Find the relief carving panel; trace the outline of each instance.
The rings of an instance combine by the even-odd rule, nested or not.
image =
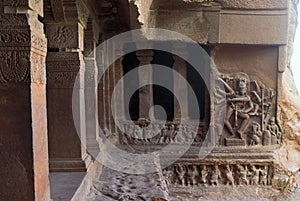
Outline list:
[[[236,185],[257,185],[268,186],[272,185],[272,183],[274,176],[274,166],[270,163],[259,164],[239,163],[216,164],[212,163],[190,164],[187,163],[183,164],[179,163],[168,167],[163,170],[163,174],[168,185],[183,186],[203,186]]]
[[[175,122],[167,122],[165,125],[157,123],[157,124],[153,123],[146,125],[138,123],[138,127],[139,126],[144,129],[139,129],[133,125],[124,123],[124,129],[125,133],[119,133],[120,144],[128,144],[143,145],[147,144],[152,145],[162,145],[171,143],[176,144],[184,144],[192,139],[194,139],[193,145],[201,145],[204,140],[206,136],[207,128],[208,130],[207,126],[204,122],[199,125],[199,123],[190,123],[182,125]],[[147,139],[147,136],[155,136],[153,137]],[[198,128],[198,132],[194,132]],[[154,132],[157,135],[153,135]],[[176,137],[180,135],[182,137]]]
[[[2,29],[4,30],[0,30],[0,46],[6,46],[4,47],[11,46],[30,46],[31,44],[31,39],[30,30],[12,30]]]
[[[275,90],[268,88],[261,82],[255,78],[253,78],[244,73],[227,74],[222,74],[220,79],[216,81],[225,86],[223,92],[220,88],[216,87],[215,92],[215,107],[217,108],[224,104],[225,102],[224,98],[226,98],[227,106],[227,113],[225,119],[225,125],[222,136],[220,140],[220,145],[231,146],[243,146],[247,145],[252,146],[266,146],[280,144],[282,143],[282,132],[280,127],[276,120],[275,113],[276,115],[276,94]]]
[[[28,27],[27,22],[28,24],[27,16],[23,14],[2,14],[4,13],[0,14],[0,23],[1,27],[2,27],[6,26],[11,28],[12,23],[13,24],[15,28],[17,26],[20,27]]]
[[[76,48],[78,45],[78,26],[74,25],[63,25],[51,24],[47,24],[46,33],[47,33],[48,41],[48,46],[51,48],[72,48],[72,47]]]

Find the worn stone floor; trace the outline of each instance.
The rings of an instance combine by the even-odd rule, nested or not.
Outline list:
[[[163,179],[158,172],[156,173],[144,175],[131,175],[119,172],[106,168],[104,168],[98,180],[94,184],[86,198],[85,201],[116,201],[114,200],[123,201],[157,201],[152,198],[163,198],[168,201],[296,201],[300,200],[300,189],[296,186],[290,191],[283,193],[270,187],[245,185],[241,186],[226,186],[222,185],[218,186],[210,186],[206,187],[202,186],[188,187],[167,187]]]
[[[86,174],[85,172],[71,172],[73,173],[64,172],[58,173],[60,172],[56,173],[50,173],[50,189],[51,197],[53,201],[70,201],[74,195],[77,189],[80,185],[82,181]]]
[[[167,198],[167,191],[166,186],[161,174],[159,172],[155,173],[148,174],[142,175],[133,175],[115,171],[108,168],[104,168],[97,182],[95,182],[90,192],[87,197],[86,201],[108,201],[117,200],[147,201],[153,198]]]

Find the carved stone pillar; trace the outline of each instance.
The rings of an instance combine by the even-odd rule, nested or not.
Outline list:
[[[83,171],[87,168],[83,160],[87,158],[85,140],[85,127],[84,110],[85,108],[83,100],[84,100],[83,86],[74,85],[77,74],[80,73],[79,76],[83,77],[84,70],[83,72],[84,65],[82,52],[48,52],[47,57],[47,97],[48,119],[49,146],[50,168],[51,171]],[[72,104],[73,92],[77,104],[75,106],[76,111],[73,111]],[[80,116],[73,117],[73,113]],[[81,79],[81,85],[82,83],[82,77]]]
[[[74,0],[64,4],[64,17],[65,21],[61,21],[62,19],[57,17],[53,19],[47,15],[45,20],[46,24],[46,32],[48,40],[47,71],[47,78],[48,80],[47,89],[48,127],[49,143],[50,171],[85,171],[90,163],[90,157],[86,151],[86,137],[84,89],[84,76],[85,66],[83,53],[84,45],[84,30],[87,26],[87,13],[86,8],[83,2]],[[79,83],[74,86],[75,81],[77,74],[79,77]],[[58,9],[56,5],[52,5],[52,10]],[[72,106],[72,97],[77,104]],[[75,115],[73,118],[73,111]]]
[[[86,127],[87,149],[90,154],[91,154],[95,159],[99,152],[99,145],[97,141],[97,137],[99,136],[98,115],[98,96],[97,92],[98,79],[97,81],[98,75],[98,69],[96,59],[96,43],[98,42],[99,34],[99,29],[96,28],[96,22],[90,20],[87,25],[87,29],[85,32],[85,38],[84,51],[85,59],[84,57],[85,63],[85,86],[84,90],[85,100],[85,109]]]
[[[188,117],[188,98],[187,75],[187,66],[185,60],[181,58],[175,54],[173,57],[174,60],[173,69],[175,71],[179,74],[184,78],[184,82],[182,79],[177,78],[176,73],[174,73],[174,111],[174,115],[175,119],[187,119]],[[173,47],[176,53],[178,52],[178,55],[185,56],[188,54],[186,45],[184,44],[179,44],[173,43]],[[176,97],[180,98],[182,100],[182,104],[181,109]]]
[[[98,74],[103,76],[100,79],[98,76],[99,81],[98,86],[98,99],[99,123],[101,130],[104,130],[106,126],[105,115],[105,104],[104,106],[105,100],[105,94],[104,96],[105,90],[105,81],[103,73],[104,63],[104,51],[99,48],[97,48],[96,51],[97,57],[96,57],[98,69]]]
[[[107,70],[104,73],[104,78],[103,76],[104,82],[104,103],[105,111],[104,115],[105,121],[105,129],[110,132],[111,132],[111,124],[110,119],[111,121],[110,114],[110,78],[110,73],[109,69],[105,69]],[[106,64],[107,63],[103,64],[106,65]],[[106,54],[105,56],[107,56]],[[107,132],[106,134],[108,134]]]
[[[115,86],[118,82],[120,85],[120,87],[116,93],[119,95],[115,101],[117,105],[116,112],[116,116],[120,121],[127,119],[125,118],[124,99],[124,82],[122,78],[123,78],[123,66],[122,61],[123,63],[123,57],[120,56],[123,55],[122,51],[123,53],[122,47],[119,47],[115,49],[116,58],[119,57],[119,59],[115,61],[114,67],[115,73]],[[127,105],[126,107],[128,107]]]
[[[24,200],[28,201],[41,200],[50,200],[48,159],[46,101],[45,74],[45,58],[47,50],[47,44],[42,24],[38,19],[38,15],[42,16],[42,1],[11,1],[5,0],[0,2],[0,19],[1,23],[0,28],[0,121],[1,128],[0,137],[0,176],[1,180],[0,195],[0,200]]]
[[[108,106],[109,116],[110,130],[113,134],[114,133],[116,132],[116,128],[114,120],[112,108],[112,94],[115,87],[115,64],[113,64],[109,67],[108,72],[109,70],[109,72],[108,93],[109,91],[108,98],[109,103]],[[110,50],[109,51],[109,55],[106,56],[113,56],[115,55],[115,51],[114,48]]]
[[[150,109],[153,105],[153,90],[152,85],[147,85],[139,89],[139,100],[140,98],[139,105],[139,118],[142,119],[153,119],[154,114],[149,114]],[[154,52],[151,50],[142,50],[136,52],[137,59],[140,61],[139,66],[147,65],[151,64],[152,59],[153,61]],[[146,72],[142,71],[139,67],[139,82],[142,83],[151,83],[152,81],[152,67],[147,67]]]

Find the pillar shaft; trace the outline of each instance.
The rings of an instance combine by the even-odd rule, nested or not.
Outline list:
[[[122,61],[123,63],[122,51],[121,47],[115,50],[116,57],[118,57],[120,58],[116,60],[114,64],[115,76],[115,87],[119,82],[120,87],[119,87],[117,92],[115,93],[119,96],[117,96],[115,101],[116,103],[116,111],[115,109],[117,119],[123,121],[125,120],[124,98],[124,90],[123,71],[123,66]]]
[[[104,130],[106,126],[105,115],[105,94],[105,79],[103,74],[104,62],[104,57],[103,53],[104,51],[99,48],[97,48],[96,51],[97,57],[96,57],[98,69],[98,75],[101,75],[101,77],[98,77],[99,81],[98,86],[98,106],[99,112],[98,110],[99,116],[99,123],[101,130]]]
[[[174,73],[174,114],[175,119],[181,118],[182,119],[187,119],[188,117],[188,97],[187,76],[187,66],[185,60],[183,59],[178,56],[174,55],[173,57],[174,61],[173,67]],[[186,49],[186,46],[182,45],[174,44],[173,47],[178,54],[178,55],[183,56],[187,56],[188,53]],[[176,98],[176,97],[180,98],[182,100],[182,104],[180,108],[179,103]],[[177,77],[177,73],[183,77],[185,79],[180,79]]]
[[[153,97],[152,78],[152,67],[148,66],[145,71],[140,68],[139,69],[139,82],[149,84],[139,89],[139,99],[140,97],[139,104],[139,118],[148,119],[152,119],[154,115],[149,113],[150,109],[153,105]],[[139,66],[147,65],[151,64],[151,62],[153,59],[154,54],[152,50],[142,50],[136,52],[137,59],[140,61]]]

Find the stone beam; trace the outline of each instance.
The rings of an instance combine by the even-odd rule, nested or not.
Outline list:
[[[223,9],[236,9],[259,10],[272,10],[276,9],[278,10],[283,9],[287,9],[288,7],[288,0],[267,0],[263,1],[259,0],[247,0],[249,1],[241,0],[187,0],[151,0],[151,3],[150,8],[153,9],[179,9],[179,10],[184,9],[200,9],[208,7],[218,6],[222,8]],[[136,0],[137,3],[140,0]]]
[[[288,29],[288,15],[286,11],[258,12],[251,11],[247,12],[227,11],[222,11],[220,17],[220,32],[219,30],[220,38],[220,43],[243,44],[276,45],[284,45],[287,43]]]

